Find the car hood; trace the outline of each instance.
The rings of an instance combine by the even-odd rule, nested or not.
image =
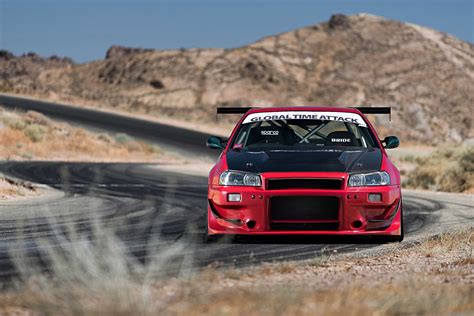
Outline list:
[[[348,173],[359,172],[367,172],[380,170],[382,158],[382,153],[380,149],[376,148],[353,148],[349,149],[333,148],[320,149],[288,150],[287,149],[254,151],[242,150],[231,150],[226,153],[227,164],[229,170],[236,170],[259,173],[270,172],[344,172]]]

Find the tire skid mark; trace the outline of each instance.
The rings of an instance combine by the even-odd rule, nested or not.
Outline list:
[[[26,203],[6,206],[0,205],[0,276],[13,273],[12,267],[8,268],[9,259],[6,248],[18,242],[18,230],[24,237],[24,245],[19,248],[34,256],[41,250],[37,243],[38,238],[49,238],[53,247],[56,233],[67,235],[67,229],[71,227],[93,239],[91,230],[94,220],[99,220],[107,228],[113,229],[123,242],[127,249],[145,261],[154,257],[149,251],[150,247],[164,247],[178,241],[186,244],[182,257],[191,256],[196,267],[205,266],[217,260],[225,265],[246,265],[269,261],[292,260],[313,258],[327,252],[346,252],[378,246],[367,241],[355,243],[350,239],[332,241],[291,238],[281,239],[269,237],[259,239],[213,244],[203,244],[203,234],[206,224],[207,196],[207,178],[191,176],[149,168],[150,164],[95,164],[32,162],[0,162],[0,172],[29,181],[45,184],[66,191],[66,196],[50,202]],[[451,205],[459,207],[472,208],[470,204],[442,202],[412,193],[405,193],[403,200],[406,235],[416,234],[434,225],[472,219],[461,212],[452,219],[440,219],[440,213]]]

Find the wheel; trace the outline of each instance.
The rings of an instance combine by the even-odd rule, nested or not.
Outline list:
[[[222,239],[222,235],[218,235],[214,234],[215,235],[209,235],[207,231],[206,236],[206,242],[211,243],[217,242]]]

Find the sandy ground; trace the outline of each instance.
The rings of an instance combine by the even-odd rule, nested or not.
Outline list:
[[[191,310],[199,313],[238,315],[239,313],[253,315],[263,314],[274,315],[290,313],[309,315],[323,315],[344,313],[348,315],[410,313],[445,313],[474,311],[474,260],[472,255],[474,239],[472,224],[471,228],[454,234],[445,234],[413,244],[394,244],[380,247],[378,254],[339,255],[332,253],[303,262],[287,262],[242,269],[229,269],[216,272],[215,267],[211,267],[191,282],[192,291],[199,294],[188,301],[175,302],[169,309],[182,315]],[[184,285],[176,282],[176,291]]]
[[[32,111],[24,112],[10,111],[0,107],[0,160],[38,160],[61,161],[108,162],[147,162],[164,163],[170,161],[178,163],[185,163],[184,158],[177,154],[164,151],[156,145],[144,142],[122,133],[106,133],[89,130],[53,120],[37,112]]]
[[[42,194],[45,190],[36,186],[33,184],[29,183],[19,180],[8,177],[0,173],[0,201],[11,200],[16,199],[14,200],[27,198],[36,197]]]
[[[434,315],[470,315],[474,310],[474,260],[472,255],[474,240],[474,227],[471,227],[411,243],[392,244],[379,247],[377,254],[356,253],[343,255],[329,253],[301,262],[272,263],[244,268],[230,268],[222,269],[214,265],[197,274],[143,283],[131,277],[122,285],[120,276],[112,289],[100,286],[111,282],[105,279],[99,286],[94,282],[85,288],[79,283],[74,286],[48,282],[48,291],[43,291],[44,279],[33,280],[20,290],[0,293],[0,314],[5,315],[73,315],[77,314],[96,315],[255,315],[411,315],[425,314]]]

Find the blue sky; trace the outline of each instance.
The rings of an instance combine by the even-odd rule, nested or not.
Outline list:
[[[352,14],[365,12],[393,19],[419,24],[449,33],[463,40],[474,42],[474,0],[397,0],[326,1],[290,0],[155,0],[114,0],[0,0],[0,47],[18,54],[34,51],[44,56],[54,55],[68,56],[79,62],[103,58],[108,47],[114,44],[161,49],[174,48],[207,47],[238,47],[252,42],[262,37],[325,21],[334,13]]]

